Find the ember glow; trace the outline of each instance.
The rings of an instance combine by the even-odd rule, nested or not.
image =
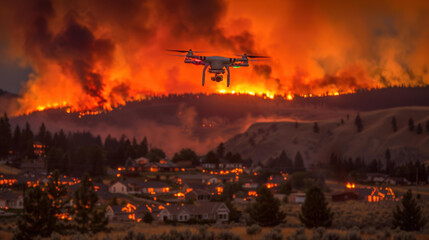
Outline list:
[[[154,0],[140,1],[54,1],[48,0],[28,1],[20,0],[0,2],[0,42],[8,61],[31,67],[34,72],[21,90],[18,107],[10,112],[15,115],[53,108],[63,108],[68,112],[78,111],[85,115],[96,114],[124,104],[128,101],[143,100],[149,96],[182,93],[213,93],[257,95],[269,99],[279,95],[291,101],[295,95],[308,97],[322,95],[336,95],[353,92],[358,89],[378,88],[401,85],[408,86],[421,86],[429,83],[428,69],[429,55],[429,29],[425,26],[429,19],[429,1],[269,1],[191,1]],[[202,66],[183,65],[183,59],[167,55],[164,50],[168,48],[191,49],[210,51],[208,55],[232,56],[245,53],[271,55],[271,60],[264,62],[252,62],[249,68],[231,69],[231,88],[226,88],[226,82],[217,83],[210,81],[208,73],[205,87],[201,86]]]

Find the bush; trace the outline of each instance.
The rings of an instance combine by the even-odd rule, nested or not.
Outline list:
[[[228,231],[222,231],[220,232],[219,232],[215,239],[218,240],[240,240],[240,237]]]
[[[291,240],[307,240],[307,237],[305,233],[305,229],[303,228],[298,228],[295,233],[291,236],[286,239]]]
[[[335,232],[328,232],[323,236],[322,240],[343,240],[343,238],[339,233]]]
[[[359,232],[354,230],[351,230],[347,232],[345,236],[345,240],[362,240],[362,238]]]
[[[321,240],[326,232],[326,229],[323,227],[319,227],[317,228],[313,228],[312,235],[312,240]]]
[[[274,228],[268,232],[264,234],[261,240],[281,240],[283,239],[283,235],[281,234],[281,230],[278,228]]]
[[[89,240],[89,238],[87,236],[80,233],[73,235],[70,237],[70,240]]]
[[[394,240],[416,240],[415,236],[411,233],[405,232],[400,232],[394,236]]]
[[[246,229],[246,233],[249,235],[255,235],[261,232],[262,230],[262,229],[259,225],[255,224],[252,225],[247,227]]]

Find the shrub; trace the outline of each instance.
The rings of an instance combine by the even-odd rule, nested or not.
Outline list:
[[[415,236],[411,233],[405,232],[400,231],[402,232],[400,232],[394,236],[394,240],[416,240]]]
[[[343,240],[343,238],[339,233],[335,232],[328,232],[323,236],[322,240]]]
[[[289,237],[286,239],[291,240],[307,240],[307,237],[305,233],[305,229],[303,228],[298,228],[295,233],[294,233]]]
[[[312,235],[312,240],[321,240],[326,232],[326,229],[323,227],[319,227],[317,228],[313,228]]]
[[[347,232],[345,236],[345,240],[362,240],[362,238],[359,232],[354,230],[351,230]]]
[[[61,239],[61,235],[59,233],[55,232],[54,231],[51,235],[50,239],[53,240],[60,240]]]
[[[89,240],[89,238],[87,236],[80,233],[73,235],[70,237],[70,240]]]
[[[240,237],[228,231],[222,231],[218,233],[215,239],[218,240],[240,240]]]
[[[281,240],[283,239],[283,235],[281,233],[280,229],[276,228],[274,228],[268,232],[264,234],[261,240]]]
[[[246,229],[246,233],[251,236],[254,235],[255,235],[261,232],[262,230],[260,226],[256,224],[254,224],[252,225],[247,227]]]

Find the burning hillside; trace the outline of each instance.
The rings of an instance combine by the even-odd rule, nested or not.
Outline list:
[[[33,71],[21,92],[18,104],[12,111],[14,115],[50,108],[65,107],[72,111],[111,109],[128,101],[145,99],[152,95],[183,93],[230,93],[263,94],[269,98],[279,95],[290,99],[295,93],[302,96],[349,93],[357,89],[380,88],[399,85],[412,86],[421,86],[429,83],[427,67],[429,32],[425,25],[428,21],[429,2],[373,1],[346,2],[326,1],[322,3],[306,1],[289,2],[281,1],[267,3],[258,1],[248,1],[244,4],[238,1],[173,1],[169,0],[155,1],[53,1],[49,0],[23,1],[2,1],[0,8],[2,52],[6,52],[9,60],[31,67]],[[181,64],[183,60],[168,56],[163,50],[167,48],[189,48],[212,51],[209,55],[230,55],[246,53],[259,53],[271,56],[272,60],[268,62],[257,62],[247,69],[233,69],[231,88],[226,88],[224,83],[211,83],[201,86],[201,68]]]

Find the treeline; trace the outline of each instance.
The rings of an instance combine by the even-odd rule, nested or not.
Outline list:
[[[343,157],[334,153],[331,154],[328,165],[319,164],[319,167],[325,167],[332,173],[331,175],[337,180],[345,181],[346,180],[357,180],[365,178],[368,173],[375,173],[386,174],[393,178],[404,178],[411,182],[428,182],[429,168],[419,161],[409,162],[398,165],[393,161],[391,159],[391,154],[389,149],[386,149],[385,158],[383,161],[379,159],[374,159],[368,163],[358,157],[354,159],[350,157]]]
[[[270,158],[267,163],[266,167],[270,168],[275,169],[281,170],[288,173],[301,172],[306,171],[301,153],[298,151],[295,156],[294,161],[292,161],[292,159],[288,157],[285,151],[283,150],[279,156],[274,158]]]
[[[108,135],[103,143],[99,135],[95,136],[89,132],[65,132],[63,129],[53,133],[47,130],[46,126],[42,123],[37,133],[34,133],[28,121],[22,129],[18,124],[13,131],[6,113],[0,120],[0,159],[8,159],[18,167],[23,161],[35,159],[39,157],[46,158],[48,172],[58,169],[62,173],[66,174],[79,175],[84,172],[88,172],[92,176],[104,175],[107,166],[115,167],[124,165],[127,158],[147,157],[152,160],[155,161],[165,157],[164,151],[158,148],[152,148],[149,152],[148,143],[146,138],[139,142],[135,138],[131,139],[124,136],[118,139]]]

